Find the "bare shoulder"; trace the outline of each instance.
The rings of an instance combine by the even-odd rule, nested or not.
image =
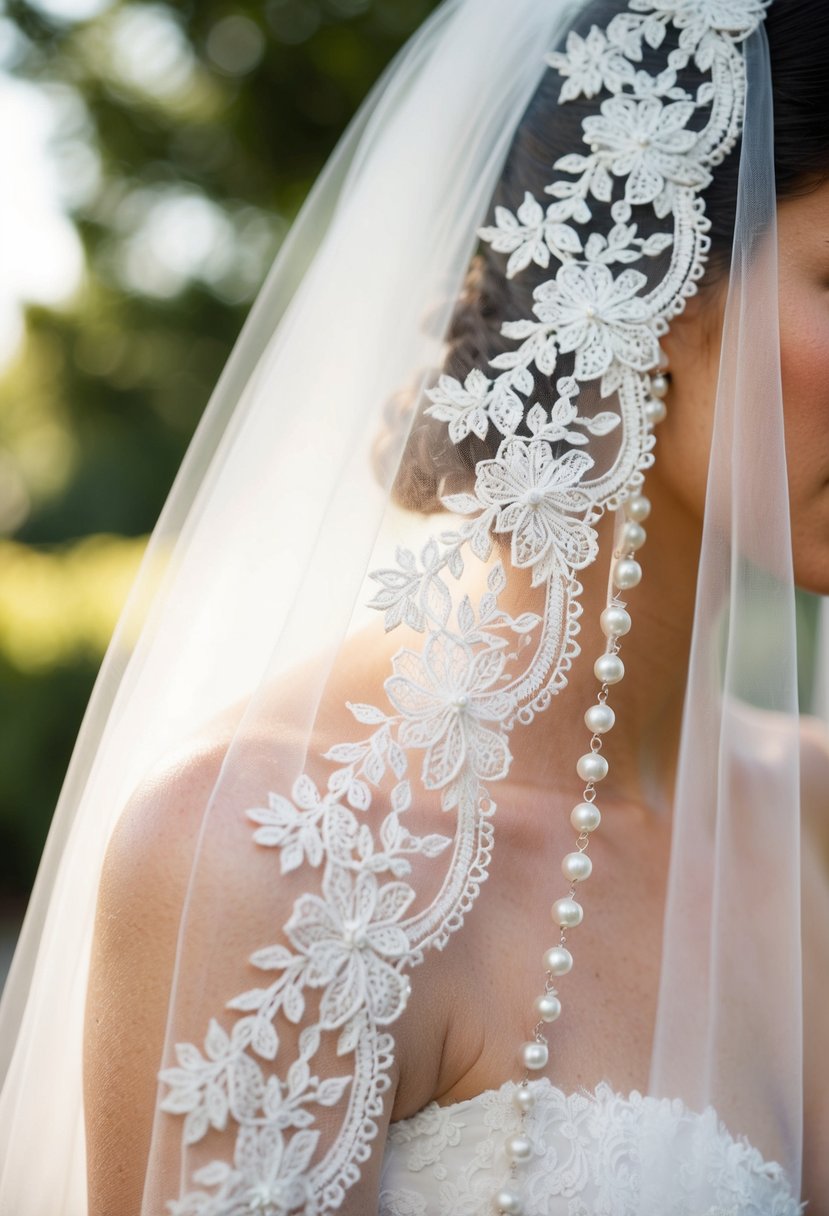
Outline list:
[[[124,808],[109,843],[100,878],[88,982],[84,1039],[84,1086],[90,1216],[116,1211],[126,1216],[140,1211],[155,1103],[156,1079],[163,1047],[169,993],[175,962],[177,935],[204,804],[219,772],[228,741],[218,737],[202,740],[193,750],[145,777]]]
[[[157,1077],[165,1057],[168,1012],[176,974],[199,975],[198,993],[176,992],[175,1040],[201,1045],[212,1016],[229,1029],[236,1015],[227,1013],[226,1001],[262,982],[249,957],[264,946],[291,946],[285,928],[298,897],[310,889],[307,865],[282,874],[277,850],[257,846],[249,810],[268,806],[269,792],[288,794],[297,772],[307,771],[323,790],[326,773],[322,753],[335,741],[347,739],[351,718],[339,680],[330,681],[311,744],[291,688],[302,688],[302,673],[274,693],[271,712],[258,714],[256,727],[242,718],[244,707],[233,706],[181,751],[145,777],[124,808],[111,838],[101,876],[90,967],[84,1045],[84,1077],[90,1216],[138,1214],[141,1209],[146,1166],[157,1107]],[[410,1079],[402,1115],[431,1098],[441,1056],[442,1028],[430,982],[415,983],[416,998],[395,1027],[396,1055],[386,1116],[390,1116],[402,1068]],[[366,1169],[356,1212],[376,1208],[375,1153]],[[360,666],[356,687],[352,668],[347,691],[355,699],[371,700],[377,676]],[[302,1024],[278,1027],[288,1057]],[[176,1122],[165,1130],[173,1154],[181,1119],[167,1116]],[[331,1061],[340,1075],[343,1061]],[[176,1162],[164,1166],[176,1176]]]
[[[124,911],[133,895],[143,891],[142,906],[148,912],[146,895],[150,892],[162,902],[152,901],[152,909],[159,912],[178,902],[176,895],[189,869],[205,803],[214,787],[231,738],[203,738],[184,753],[147,774],[132,794],[120,815],[108,847],[99,890],[99,903],[113,911]]]
[[[226,707],[142,778],[120,815],[107,850],[100,888],[100,903],[114,911],[125,912],[134,897],[142,916],[152,915],[159,920],[169,913],[178,920],[199,837],[208,813],[211,818],[211,832],[232,820],[245,829],[235,835],[236,848],[223,851],[220,863],[245,865],[250,861],[252,824],[243,814],[246,796],[251,807],[257,805],[306,747],[301,729],[298,691],[314,671],[305,667],[287,675],[277,688],[268,690],[260,699],[268,706],[246,716],[249,706],[245,700]],[[210,866],[210,851],[200,853],[200,865]],[[234,772],[222,772],[227,760]]]

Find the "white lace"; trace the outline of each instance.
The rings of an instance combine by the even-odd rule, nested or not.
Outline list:
[[[202,1048],[178,1043],[176,1066],[162,1070],[164,1111],[183,1116],[183,1145],[199,1143],[211,1129],[237,1128],[234,1157],[195,1169],[181,1198],[167,1204],[171,1216],[282,1216],[300,1209],[310,1214],[336,1211],[371,1150],[388,1085],[394,1041],[386,1029],[401,1015],[409,990],[408,971],[459,927],[477,894],[491,854],[493,805],[485,784],[504,778],[510,766],[509,733],[516,720],[527,724],[562,686],[577,650],[579,571],[596,558],[595,522],[637,489],[654,457],[644,409],[662,334],[696,288],[709,244],[701,190],[740,132],[746,76],[739,43],[763,18],[762,0],[633,0],[605,29],[568,37],[565,50],[548,57],[563,79],[561,101],[610,93],[583,125],[586,150],[560,158],[546,207],[528,193],[515,215],[501,207],[480,235],[509,257],[507,275],[556,259],[558,271],[536,290],[533,317],[504,324],[502,333],[519,345],[491,360],[492,376],[474,368],[462,383],[443,375],[431,391],[429,412],[447,424],[453,442],[494,429],[502,437],[495,456],[477,466],[474,491],[443,500],[458,524],[434,537],[419,554],[401,547],[393,567],[374,571],[376,607],[390,630],[404,623],[425,635],[422,650],[399,649],[385,687],[389,706],[350,705],[362,733],[328,750],[331,772],[324,792],[303,774],[288,796],[271,792],[266,806],[247,810],[257,844],[275,849],[282,874],[305,866],[310,890],[296,901],[279,941],[250,957],[264,983],[229,1000],[226,1009],[242,1014],[228,1031],[212,1019]],[[546,590],[546,613],[512,617],[497,602],[507,578],[500,563],[491,564],[486,592],[475,605],[466,595],[454,604],[449,580],[460,580],[470,556],[491,563],[494,531],[509,537],[512,562]],[[419,782],[455,814],[455,836],[413,836],[404,817],[412,801],[410,751],[421,753]],[[525,400],[534,388],[530,368],[552,377],[562,354],[574,356],[574,374],[557,381],[558,400],[550,412]],[[438,897],[424,905],[408,882],[413,854],[446,866]],[[587,438],[617,429],[621,436],[613,466],[595,478]],[[578,413],[579,381],[598,380],[612,408],[589,418]],[[679,37],[656,76],[641,71],[642,45],[659,48],[673,25]],[[314,1057],[332,1035],[344,1067],[337,1076],[317,1076]],[[655,284],[629,264],[671,249],[669,267]],[[297,1056],[287,1060],[278,1035],[279,1018],[303,1027]],[[345,1106],[337,1133],[321,1144],[319,1107]],[[632,207],[649,206],[665,230],[640,238]],[[692,97],[678,83],[678,73],[691,61],[709,77]],[[374,824],[367,818],[377,791],[386,812]],[[595,202],[610,210],[609,224],[592,216]],[[601,1158],[613,1177],[613,1153]],[[628,1212],[618,1203],[595,1211]]]
[[[711,1109],[696,1115],[679,1101],[650,1099],[635,1092],[625,1098],[603,1083],[592,1093],[565,1094],[543,1078],[533,1082],[537,1100],[522,1129],[532,1142],[533,1156],[522,1171],[527,1216],[727,1216],[797,1216],[804,1208],[792,1197],[780,1166],[765,1161],[746,1140],[733,1138]],[[391,1126],[382,1170],[379,1216],[490,1216],[493,1194],[507,1166],[504,1150],[505,1134],[518,1127],[519,1117],[513,1100],[514,1082],[446,1108],[432,1103],[413,1117]]]

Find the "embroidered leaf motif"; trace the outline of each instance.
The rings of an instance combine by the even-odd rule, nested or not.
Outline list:
[[[447,427],[447,443],[487,442],[488,453],[441,504],[456,518],[417,550],[400,545],[388,566],[369,572],[385,627],[421,635],[398,649],[384,687],[388,705],[346,704],[367,735],[333,742],[321,787],[305,772],[285,791],[262,792],[263,805],[245,809],[255,843],[276,852],[274,882],[303,870],[304,888],[272,945],[263,941],[248,961],[273,983],[241,992],[226,1003],[237,1016],[230,1032],[212,1018],[202,1046],[175,1044],[175,1065],[162,1070],[162,1110],[181,1117],[184,1146],[232,1126],[234,1160],[202,1162],[187,1174],[184,1197],[167,1204],[169,1216],[330,1215],[341,1207],[371,1150],[394,1064],[390,1028],[407,1005],[410,971],[431,947],[442,947],[467,914],[487,873],[495,805],[488,788],[511,768],[509,736],[515,722],[530,722],[564,685],[577,646],[579,571],[596,558],[596,521],[639,485],[652,460],[653,438],[643,409],[662,334],[700,278],[709,237],[700,193],[737,139],[746,95],[741,43],[762,21],[765,0],[631,0],[604,28],[571,34],[546,60],[561,79],[561,100],[598,98],[582,125],[583,143],[560,158],[540,200],[526,191],[479,230],[511,278],[534,269],[531,315],[503,321],[504,349],[460,380],[442,372],[427,391],[426,414]],[[507,582],[501,559],[508,544],[510,559],[554,610],[512,615],[501,598]],[[417,893],[412,861],[436,863],[433,897]],[[584,449],[618,429],[618,455],[610,462]],[[454,1180],[444,1180],[443,1202],[455,1212],[464,1206]],[[431,807],[439,808],[453,835],[430,830]],[[685,88],[679,75],[692,62],[705,79]],[[331,1050],[353,1062],[332,1078]],[[562,364],[573,372],[557,381],[555,401],[548,382]],[[485,563],[486,590],[469,594],[483,579],[469,562]],[[642,237],[636,207],[652,216]],[[470,587],[455,585],[469,571]]]
[[[379,724],[387,721],[386,716],[382,711],[371,705],[358,704],[347,702],[347,707],[358,721],[365,724]]]
[[[250,962],[255,966],[264,970],[278,970],[283,969],[290,965],[294,957],[285,947],[276,944],[254,952],[250,957]]]

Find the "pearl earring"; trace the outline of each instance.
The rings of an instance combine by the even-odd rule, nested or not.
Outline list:
[[[650,376],[649,383],[650,399],[645,406],[645,414],[648,424],[652,427],[663,421],[667,414],[665,399],[670,389],[671,383],[668,358],[661,350],[658,370]]]

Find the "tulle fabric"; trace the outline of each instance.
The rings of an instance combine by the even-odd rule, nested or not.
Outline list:
[[[210,718],[232,705],[229,749],[204,807],[201,836],[182,922],[163,1062],[169,1065],[176,1042],[197,1042],[228,999],[251,983],[245,960],[284,919],[296,886],[276,883],[268,850],[255,850],[243,813],[275,790],[286,794],[327,737],[327,709],[334,691],[361,700],[360,655],[382,640],[366,574],[391,560],[396,544],[424,544],[435,524],[391,506],[388,494],[408,437],[404,424],[387,436],[384,482],[374,472],[373,449],[393,396],[441,366],[445,332],[513,133],[545,67],[540,52],[555,45],[572,17],[572,4],[514,0],[506,16],[499,0],[451,0],[435,13],[377,84],[315,187],[263,289],[188,452],[101,671],[66,779],[0,1013],[5,1084],[0,1099],[1,1216],[78,1216],[87,1211],[81,1065],[84,1005],[95,902],[106,847],[124,806],[149,769],[183,753]],[[797,1192],[802,1158],[802,1042],[796,629],[779,365],[770,81],[764,34],[748,45],[749,99],[740,170],[740,189],[679,769],[650,1090],[699,1110],[713,1104],[729,1127],[785,1167]],[[200,1150],[180,1148],[180,1121],[157,1112],[142,1214],[156,1216],[178,1192]],[[227,893],[257,924],[249,943],[235,941]],[[744,642],[759,618],[773,643],[745,655]],[[238,956],[238,978],[227,988],[227,959]]]
[[[554,43],[565,5],[522,2],[504,23],[496,4],[456,0],[439,9],[386,71],[353,121],[305,205],[260,294],[183,463],[101,670],[67,775],[3,998],[0,1033],[6,1077],[0,1104],[0,1140],[5,1146],[0,1185],[0,1212],[82,1213],[87,1209],[80,1062],[85,991],[98,879],[112,828],[139,781],[166,754],[174,755],[215,714],[235,703],[248,707],[223,770],[223,789],[233,779],[234,763],[262,713],[255,694],[302,657],[316,656],[320,683],[350,622],[388,499],[373,475],[369,452],[389,399],[440,359],[441,340],[513,131],[544,67],[537,48]],[[296,720],[311,721],[320,688],[309,683]],[[214,904],[205,927],[221,918]],[[155,1181],[167,1199],[176,1190]]]
[[[783,421],[777,301],[777,259],[772,106],[767,46],[760,35],[747,45],[748,90],[732,266],[726,307],[693,636],[674,809],[674,832],[662,962],[660,1003],[650,1085],[658,1097],[680,1092],[694,1109],[710,1102],[729,1126],[737,1127],[788,1168],[797,1190],[802,1136],[803,1043],[800,938],[800,798],[796,620]]]

